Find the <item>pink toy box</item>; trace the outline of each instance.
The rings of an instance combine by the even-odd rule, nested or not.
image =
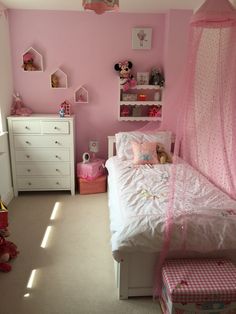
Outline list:
[[[78,178],[82,178],[88,180],[93,180],[105,174],[105,167],[104,169],[105,160],[103,159],[95,159],[95,160],[85,163],[81,162],[77,164],[77,176]]]
[[[236,314],[236,266],[228,260],[222,259],[174,259],[165,261],[162,270],[162,282],[163,280],[162,294],[160,301],[161,307],[164,314]]]

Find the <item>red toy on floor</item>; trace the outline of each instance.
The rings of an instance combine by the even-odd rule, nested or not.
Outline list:
[[[9,272],[11,269],[11,265],[7,263],[9,262],[9,261],[17,256],[19,252],[17,251],[17,247],[13,242],[5,240],[5,239],[1,234],[1,230],[0,232],[0,271],[7,272]]]
[[[0,199],[0,271],[5,272],[9,272],[11,269],[11,265],[7,263],[12,259],[15,258],[18,254],[17,247],[13,242],[9,241],[6,240],[5,237],[8,237],[10,233],[9,232],[7,228],[8,226],[8,213],[7,208],[3,203]]]

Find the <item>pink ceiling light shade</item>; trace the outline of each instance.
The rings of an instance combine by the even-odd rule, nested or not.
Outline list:
[[[91,10],[98,14],[102,14],[107,11],[118,11],[119,7],[119,0],[83,0],[83,6],[85,10]]]

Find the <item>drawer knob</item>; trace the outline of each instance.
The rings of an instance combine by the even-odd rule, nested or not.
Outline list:
[[[60,157],[58,155],[54,156],[58,159],[60,159]]]
[[[59,142],[57,141],[55,141],[55,144],[59,144]]]
[[[57,172],[59,172],[59,169],[56,169]]]
[[[60,185],[60,183],[58,182],[55,183],[58,185]]]
[[[53,128],[56,130],[58,130],[58,127],[56,126]]]
[[[30,155],[26,155],[27,158],[30,158]]]
[[[24,142],[27,144],[30,144],[30,142],[28,141]]]
[[[29,130],[30,128],[27,126],[25,126],[25,129]]]
[[[31,186],[33,184],[30,182],[28,182],[28,185]]]
[[[27,169],[27,172],[31,172],[31,169]]]

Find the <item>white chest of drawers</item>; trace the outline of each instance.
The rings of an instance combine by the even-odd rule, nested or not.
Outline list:
[[[74,117],[61,118],[56,115],[32,115],[29,117],[8,117],[8,124],[11,158],[12,172],[14,193],[16,197],[19,191],[61,190],[70,190],[73,196],[75,193],[75,181],[74,142]]]

